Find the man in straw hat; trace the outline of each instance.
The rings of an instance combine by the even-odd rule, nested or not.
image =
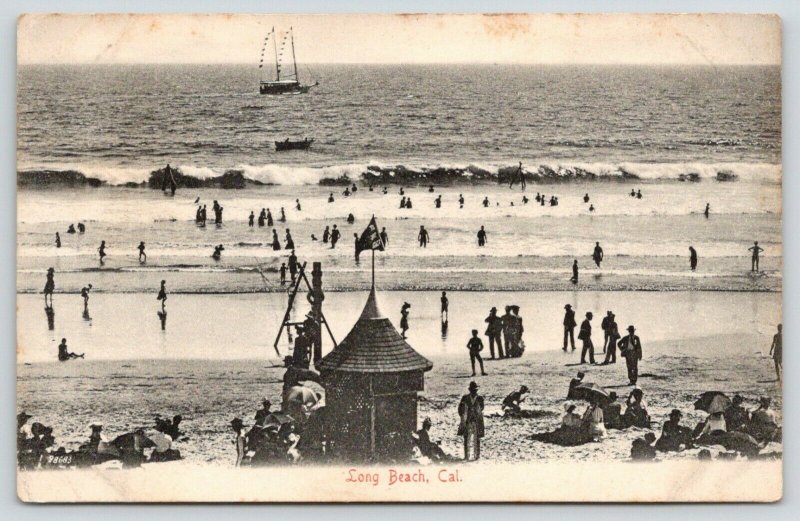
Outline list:
[[[629,381],[629,385],[636,385],[638,377],[638,364],[642,357],[642,349],[640,340],[638,336],[634,334],[636,329],[631,325],[627,327],[628,335],[621,339],[618,344],[621,356],[625,357],[627,368]]]
[[[478,386],[475,381],[471,381],[468,388],[469,392],[463,396],[458,407],[458,411],[460,418],[460,423],[458,431],[458,435],[464,437],[464,457],[465,461],[476,460],[480,459],[480,439],[485,435],[483,414],[484,406],[484,400],[482,396],[478,395]]]

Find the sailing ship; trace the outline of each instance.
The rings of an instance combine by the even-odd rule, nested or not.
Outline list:
[[[318,85],[318,81],[311,84],[303,84],[299,81],[292,28],[280,38],[280,44],[278,38],[274,28],[265,37],[260,59],[259,68],[262,73],[259,89],[261,95],[298,94],[307,93],[311,87]],[[271,38],[275,62],[275,79],[265,79],[264,75],[267,71],[264,67],[264,61]],[[287,42],[291,50],[293,72],[282,72],[282,59],[287,49]]]

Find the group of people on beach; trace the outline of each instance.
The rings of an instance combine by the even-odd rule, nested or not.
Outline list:
[[[94,423],[89,426],[90,434],[87,440],[71,451],[62,445],[55,449],[56,441],[52,428],[39,422],[28,423],[32,416],[22,411],[17,416],[17,457],[18,467],[25,470],[85,468],[115,460],[120,462],[124,468],[138,467],[143,463],[156,463],[183,459],[180,452],[171,445],[185,436],[180,429],[182,419],[181,415],[176,415],[171,419],[155,416],[153,426],[147,429],[141,427],[107,440],[103,433],[103,425]],[[144,450],[152,449],[146,457]]]
[[[603,332],[603,341],[602,352],[606,355],[604,360],[600,365],[615,364],[617,348],[619,348],[620,354],[626,361],[630,385],[636,385],[638,378],[638,365],[642,357],[642,347],[640,338],[635,334],[635,327],[631,324],[627,329],[628,334],[622,337],[614,314],[610,309],[600,324]],[[588,363],[596,365],[594,345],[592,339],[592,328],[593,312],[586,312],[580,327],[578,339],[582,341],[582,346],[580,364],[586,364],[588,354]],[[566,304],[564,318],[562,322],[564,330],[562,350],[566,352],[571,344],[571,350],[575,352],[575,342],[574,331],[577,325],[574,311],[571,304]]]

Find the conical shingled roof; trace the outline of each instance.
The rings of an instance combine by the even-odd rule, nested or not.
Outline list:
[[[429,371],[434,364],[415,351],[402,337],[387,318],[383,316],[378,308],[374,287],[358,320],[346,337],[335,349],[319,361],[316,366],[319,371],[337,371],[357,373],[389,373],[411,371]]]

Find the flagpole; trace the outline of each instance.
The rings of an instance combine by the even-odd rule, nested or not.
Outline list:
[[[372,288],[374,291],[375,287],[375,250],[373,249],[371,250],[372,254]]]

